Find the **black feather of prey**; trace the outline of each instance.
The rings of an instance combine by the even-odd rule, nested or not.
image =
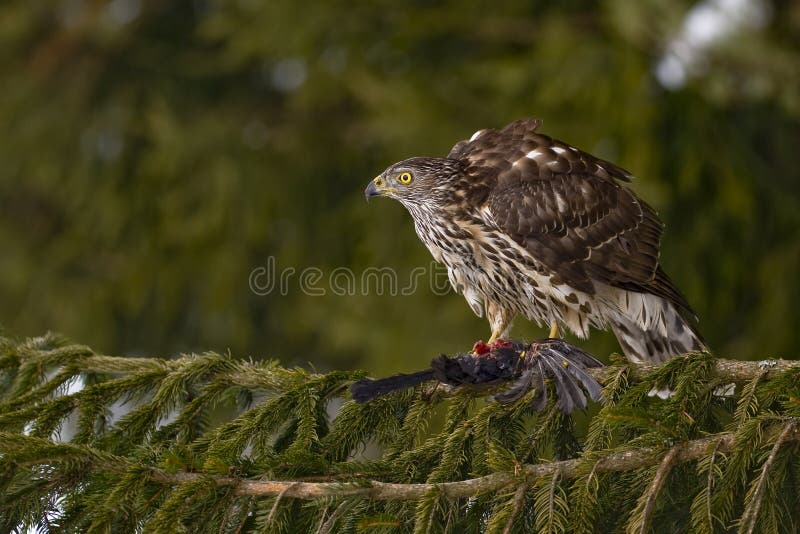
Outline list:
[[[588,353],[562,340],[550,338],[530,343],[515,341],[499,344],[486,354],[461,354],[450,357],[443,354],[432,360],[430,368],[416,373],[400,374],[378,380],[368,379],[357,381],[351,387],[351,395],[356,402],[363,403],[384,395],[434,380],[453,386],[476,385],[491,385],[510,381],[509,387],[494,396],[495,401],[506,403],[516,401],[531,390],[535,390],[532,407],[539,412],[547,406],[547,383],[553,383],[558,408],[563,413],[570,413],[576,408],[585,409],[588,405],[588,398],[599,402],[603,388],[584,370],[605,365]]]

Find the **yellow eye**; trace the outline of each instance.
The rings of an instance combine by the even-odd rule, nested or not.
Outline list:
[[[406,185],[410,184],[413,180],[412,174],[409,172],[402,172],[402,173],[398,175],[398,180],[400,184]]]

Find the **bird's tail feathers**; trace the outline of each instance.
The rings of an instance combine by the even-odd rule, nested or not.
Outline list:
[[[435,379],[435,372],[431,369],[427,370],[408,374],[400,374],[385,378],[375,380],[373,379],[364,379],[356,382],[351,385],[351,393],[352,397],[356,402],[363,403],[395,391],[416,386],[424,382]]]
[[[627,358],[634,362],[661,363],[674,356],[697,350],[703,350],[707,348],[691,317],[668,299],[650,294],[634,293],[625,300],[631,305],[621,309],[612,324],[612,328]]]

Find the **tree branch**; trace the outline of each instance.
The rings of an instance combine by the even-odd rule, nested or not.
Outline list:
[[[754,361],[745,361],[717,359],[714,363],[714,369],[712,374],[716,377],[733,382],[747,382],[760,373],[764,373],[766,381],[773,375],[792,370],[800,371],[800,360],[785,360],[781,359]],[[586,369],[586,371],[602,384],[610,380],[621,366],[608,366],[606,367]],[[640,379],[658,368],[660,364],[639,363],[641,364],[629,364],[630,376],[634,379]]]
[[[34,349],[28,348],[19,351],[18,356],[21,360],[38,360],[45,365],[62,364],[79,372],[122,375],[151,370],[173,371],[204,356],[195,354],[186,354],[176,359],[119,357],[96,354],[87,347],[80,345],[68,345],[50,349]],[[713,376],[732,382],[747,382],[759,373],[764,373],[767,380],[772,375],[791,370],[800,371],[800,361],[784,360],[742,361],[718,359],[714,362]],[[292,377],[295,371],[244,361],[231,361],[231,369],[217,375],[218,379],[227,380],[240,386],[253,389],[271,388]],[[624,366],[614,365],[606,367],[585,369],[600,383],[605,385]],[[633,380],[640,379],[656,369],[658,364],[627,364],[629,375]],[[323,376],[309,372],[307,378],[314,379]],[[445,392],[450,389],[444,386],[439,392]],[[211,352],[209,356],[217,356]]]
[[[129,358],[95,355],[83,357],[72,365],[85,372],[116,374],[126,374],[148,368],[155,370],[161,368],[173,369],[198,356],[187,355],[175,360],[148,358]],[[800,360],[780,360],[744,361],[717,359],[714,363],[713,376],[733,382],[747,382],[760,373],[765,373],[764,379],[768,380],[773,375],[792,370],[800,371]],[[237,362],[237,368],[222,375],[232,382],[244,387],[256,388],[275,385],[276,379],[275,373],[280,373],[280,369],[268,369],[257,368],[244,362]],[[599,383],[604,384],[611,380],[622,366],[614,365],[605,367],[586,369]],[[631,378],[640,379],[658,368],[659,364],[638,363],[640,364],[628,364]],[[309,378],[323,376],[309,373]]]
[[[743,524],[746,517],[748,526],[745,534],[752,534],[755,529],[763,498],[766,484],[769,472],[773,465],[779,451],[784,444],[792,438],[793,433],[797,435],[796,421],[792,420],[787,423],[774,445],[768,458],[763,465],[761,473],[758,480],[758,483],[752,495],[750,503],[747,507],[743,515]]]
[[[663,458],[654,478],[646,494],[643,506],[641,525],[637,531],[644,534],[648,531],[653,511],[655,507],[656,501],[662,487],[674,464],[676,458],[681,449],[681,444],[671,448]]]
[[[513,507],[508,521],[503,530],[503,534],[510,534],[516,517],[518,516],[524,504],[525,496],[528,486],[526,481],[518,486],[513,499]]]
[[[465,498],[499,490],[524,480],[529,483],[541,477],[560,472],[560,476],[567,479],[579,476],[582,459],[573,459],[564,461],[525,465],[517,476],[508,472],[496,473],[472,479],[435,484],[425,483],[402,484],[368,480],[346,483],[330,482],[266,481],[225,477],[215,477],[219,486],[234,486],[236,495],[275,496],[304,499],[357,497],[378,500],[416,500],[435,488],[448,498]],[[594,472],[598,473],[627,471],[664,463],[664,452],[668,451],[669,465],[673,466],[700,458],[716,446],[716,452],[730,452],[735,445],[735,435],[731,433],[723,433],[678,444],[670,449],[651,447],[609,453],[596,460]],[[167,484],[180,484],[193,482],[206,475],[185,472],[172,474],[161,471],[152,471],[152,479]],[[800,425],[791,425],[770,429],[766,434],[776,434],[781,430],[780,442],[800,441]]]

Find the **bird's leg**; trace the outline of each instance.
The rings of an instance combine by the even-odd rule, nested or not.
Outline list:
[[[550,331],[548,337],[551,338],[556,339],[554,338],[559,338],[559,330],[557,321],[553,320],[551,323]]]
[[[500,338],[501,334],[501,332],[496,330],[493,330],[491,335],[487,343],[490,345],[492,344]]]

